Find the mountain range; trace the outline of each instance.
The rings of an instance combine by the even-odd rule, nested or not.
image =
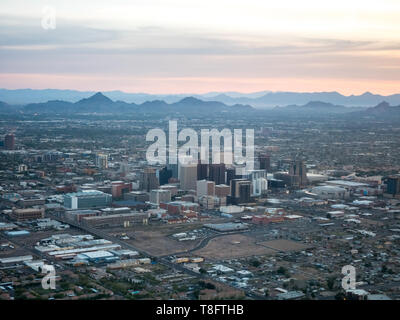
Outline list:
[[[273,112],[292,116],[295,115],[317,116],[322,115],[337,115],[342,114],[351,117],[361,117],[359,118],[370,117],[386,119],[393,118],[399,119],[400,115],[400,106],[392,106],[386,101],[381,102],[375,106],[366,108],[364,107],[348,107],[341,105],[336,105],[320,101],[311,101],[303,105],[290,105],[283,107],[276,107],[268,112]]]
[[[42,103],[31,103],[23,105],[12,106],[3,102],[0,103],[0,112],[13,112],[17,111],[25,114],[38,113],[44,114],[53,113],[62,114],[81,113],[171,113],[194,114],[208,114],[217,112],[246,112],[254,109],[250,106],[237,104],[230,106],[220,102],[212,101],[203,101],[190,96],[182,99],[177,102],[169,104],[161,100],[147,101],[141,104],[129,103],[122,101],[114,101],[103,94],[98,92],[88,98],[84,98],[76,102],[71,102],[60,100],[52,100]]]
[[[235,98],[222,94],[212,97],[213,100],[223,102],[228,104],[233,102],[237,103],[248,104],[257,108],[272,108],[276,106],[284,106],[297,104],[303,105],[308,103],[311,101],[319,101],[335,105],[339,105],[347,107],[371,107],[376,105],[383,101],[386,101],[393,105],[400,105],[400,94],[396,94],[387,96],[384,96],[367,92],[363,94],[346,96],[336,92],[313,92],[309,93],[287,92],[270,92],[256,98],[241,97]]]
[[[320,101],[311,101],[303,105],[290,105],[283,107],[276,107],[271,110],[278,112],[291,113],[296,112],[294,113],[298,113],[329,114],[334,114],[349,113],[363,111],[369,108],[357,107],[348,107],[341,105],[335,105],[331,103],[328,103]]]
[[[18,112],[22,114],[130,114],[158,114],[169,115],[173,114],[192,115],[206,115],[218,113],[236,114],[265,113],[280,115],[297,116],[310,116],[344,114],[348,114],[351,116],[391,118],[389,117],[400,117],[400,106],[392,106],[386,101],[381,102],[375,106],[367,108],[363,107],[350,107],[319,101],[310,101],[303,105],[293,104],[267,109],[256,109],[249,105],[239,104],[229,105],[216,101],[204,101],[194,97],[186,97],[174,103],[168,103],[163,100],[157,100],[147,101],[140,104],[130,103],[118,100],[114,101],[102,93],[99,92],[87,98],[83,98],[76,102],[72,102],[60,100],[52,100],[42,103],[29,103],[25,105],[12,105],[0,101],[0,113],[5,114]]]
[[[379,118],[396,118],[400,116],[400,105],[398,106],[391,106],[388,102],[384,101],[373,107],[367,109],[363,111],[363,115],[371,116]]]
[[[400,94],[396,94],[385,96],[367,92],[360,95],[352,95],[346,96],[336,92],[278,92],[264,91],[251,93],[225,92],[221,93],[217,92],[212,92],[204,94],[181,94],[159,95],[143,93],[128,93],[120,91],[109,91],[104,93],[106,96],[115,101],[124,101],[127,103],[141,104],[148,101],[161,100],[169,104],[176,103],[189,96],[195,98],[205,101],[221,102],[228,105],[241,104],[250,105],[256,108],[273,108],[277,106],[284,106],[298,104],[306,104],[311,101],[319,101],[329,103],[336,105],[359,107],[371,107],[376,105],[383,101],[387,101],[391,105],[400,105]],[[64,90],[50,89],[42,90],[22,89],[14,90],[0,89],[0,100],[9,104],[17,104],[24,105],[30,103],[42,103],[52,100],[60,100],[68,102],[76,102],[89,97],[95,94],[95,92],[89,91]]]

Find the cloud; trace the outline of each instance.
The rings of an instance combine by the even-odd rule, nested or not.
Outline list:
[[[44,30],[41,26],[40,20],[32,19],[23,19],[22,24],[16,24],[21,18],[9,16],[0,16],[0,47],[20,47],[22,50],[25,47],[34,49],[35,47],[46,46],[59,47],[73,45],[77,47],[89,43],[97,43],[111,41],[117,37],[117,31],[109,29],[105,30],[82,26],[74,24],[68,22],[58,21],[58,27],[54,30]]]
[[[259,55],[265,56],[278,55],[311,55],[341,53],[356,53],[400,50],[400,43],[387,41],[356,40],[295,36],[288,34],[282,34],[268,33],[250,36],[216,31],[212,33],[204,31],[186,30],[153,26],[143,26],[130,29],[111,29],[90,27],[62,20],[57,23],[58,27],[54,30],[43,30],[38,19],[24,19],[22,24],[17,23],[21,18],[17,16],[4,16],[0,17],[0,47],[13,53],[18,50],[25,51],[38,51],[46,55],[46,52],[57,54],[80,54],[133,55],[230,55],[248,56]]]
[[[315,24],[326,17],[328,22],[334,21],[337,13],[321,15],[321,9],[307,13],[308,20],[302,16],[296,17],[294,9],[268,8],[262,4],[258,12],[256,3],[246,7],[237,1],[225,10],[219,5],[215,8],[205,2],[198,7],[188,4],[179,10],[168,9],[163,13],[159,2],[142,2],[138,5],[128,5],[124,14],[124,2],[119,2],[117,6],[109,5],[103,0],[98,7],[80,5],[77,0],[68,12],[65,8],[66,2],[60,1],[57,7],[58,16],[56,30],[42,30],[40,22],[40,5],[33,14],[32,9],[5,13],[0,16],[0,73],[7,74],[24,75],[24,80],[31,79],[28,75],[39,75],[42,82],[48,74],[48,87],[55,85],[54,81],[69,81],[73,84],[72,78],[80,79],[79,83],[94,82],[96,77],[108,77],[107,83],[125,83],[127,78],[158,79],[145,84],[156,86],[164,79],[180,86],[188,79],[194,88],[196,83],[203,88],[208,83],[212,89],[213,78],[221,85],[223,81],[233,84],[244,81],[259,85],[263,79],[311,79],[317,84],[323,79],[342,79],[355,83],[355,78],[371,81],[400,81],[399,65],[398,61],[400,44],[397,40],[390,37],[376,37],[376,32],[393,31],[393,24],[373,26],[374,36],[369,37],[367,30],[360,36],[363,26],[356,17],[343,22]],[[348,33],[343,32],[346,26],[355,24],[356,34],[350,28]],[[9,80],[3,76],[0,85],[6,87]],[[275,13],[282,15],[282,20],[275,24],[278,18],[274,17]],[[252,22],[250,13],[257,11],[256,18]],[[335,26],[342,31],[335,33]],[[130,16],[137,20],[129,21]],[[199,11],[199,17],[193,14]],[[343,9],[345,15],[350,13]]]

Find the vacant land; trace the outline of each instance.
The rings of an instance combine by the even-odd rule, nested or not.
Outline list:
[[[162,256],[169,255],[186,252],[186,251],[194,248],[198,244],[200,240],[186,241],[178,241],[167,236],[154,231],[134,231],[134,240],[126,240],[126,242],[136,247],[137,248],[155,256]]]
[[[304,250],[310,247],[309,245],[294,241],[282,239],[278,239],[280,240],[274,240],[266,241],[258,243],[259,245],[264,246],[273,250],[286,252]]]
[[[215,260],[219,260],[252,256],[270,255],[275,253],[276,251],[261,245],[257,244],[255,239],[251,237],[245,235],[239,234],[229,235],[218,237],[211,240],[203,249],[197,250],[192,254],[201,256],[207,259]]]

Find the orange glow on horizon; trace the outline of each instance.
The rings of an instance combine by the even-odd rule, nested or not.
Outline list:
[[[399,93],[400,81],[395,81],[364,79],[333,79],[315,78],[311,79],[287,78],[224,78],[176,77],[172,78],[150,77],[137,78],[131,77],[119,77],[84,75],[62,75],[40,74],[0,74],[0,87],[8,89],[66,89],[84,91],[109,91],[118,90],[130,93],[171,94],[202,94],[210,92],[221,92],[234,91],[244,93],[250,93],[260,91],[324,92],[336,91],[344,95],[357,95],[367,92],[384,95]]]

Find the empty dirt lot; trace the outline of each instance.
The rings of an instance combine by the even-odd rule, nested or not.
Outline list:
[[[155,231],[134,231],[135,239],[133,240],[126,240],[126,242],[136,247],[137,248],[155,256],[162,256],[169,255],[177,253],[183,253],[193,248],[198,244],[200,240],[188,241],[178,241],[160,233]]]
[[[264,246],[273,250],[286,252],[304,250],[310,247],[309,245],[294,241],[282,239],[278,239],[280,240],[273,240],[261,242],[260,241],[259,245]]]
[[[216,260],[220,260],[234,258],[240,258],[244,257],[253,256],[270,255],[275,253],[276,251],[261,245],[257,244],[255,239],[251,237],[245,235],[239,234],[229,235],[218,237],[213,239],[203,248],[194,252],[193,251],[193,255],[201,256],[207,259]]]

